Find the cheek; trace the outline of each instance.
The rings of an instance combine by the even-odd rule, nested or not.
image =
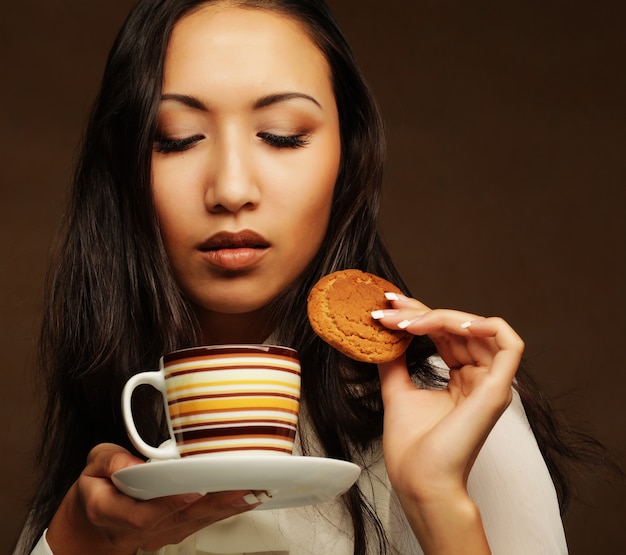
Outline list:
[[[192,164],[169,164],[162,162],[152,163],[152,194],[163,241],[166,246],[178,243],[183,239],[186,233],[190,231],[190,226],[186,224],[187,220],[195,216],[195,212],[202,207],[202,199],[198,197],[196,189],[190,185],[197,182],[198,178],[191,169]]]
[[[326,233],[331,212],[336,176],[333,165],[328,170],[319,173],[309,172],[310,177],[307,183],[302,183],[302,188],[295,203],[297,208],[291,211],[294,217],[292,225],[295,229],[295,234],[299,239],[299,246],[310,258],[316,253]]]
[[[319,242],[321,242],[325,234],[327,229],[332,208],[335,188],[339,170],[340,158],[340,147],[338,143],[322,153],[316,162],[319,160],[325,160],[324,164],[317,164],[318,171],[315,178],[316,184],[311,190],[310,197],[308,201],[309,209],[309,217],[317,224]],[[316,166],[311,166],[311,174],[315,175],[313,168]]]
[[[294,175],[300,176],[299,183],[296,188],[302,212],[309,222],[318,224],[316,229],[322,228],[322,235],[325,233],[332,206],[334,190],[339,170],[341,149],[338,130],[332,130],[327,133],[298,169],[294,168],[291,173],[292,179]]]
[[[153,196],[158,223],[161,236],[164,245],[171,257],[170,248],[181,240],[180,235],[181,230],[179,229],[178,220],[175,216],[175,211],[171,208],[177,205],[175,198],[157,184],[156,186],[153,186]]]

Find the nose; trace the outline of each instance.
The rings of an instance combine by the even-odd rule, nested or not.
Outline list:
[[[252,153],[243,140],[232,137],[217,145],[209,163],[211,167],[205,193],[205,202],[207,210],[211,213],[236,213],[242,210],[254,209],[260,201],[260,190],[256,178]]]

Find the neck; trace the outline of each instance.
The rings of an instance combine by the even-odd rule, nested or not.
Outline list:
[[[250,313],[240,314],[227,314],[198,311],[197,315],[202,333],[202,342],[207,345],[216,344],[256,344],[264,342],[271,333],[273,328],[265,311],[261,309]]]

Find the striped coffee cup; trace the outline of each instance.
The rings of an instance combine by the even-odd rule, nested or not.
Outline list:
[[[286,347],[267,345],[219,345],[193,348],[173,352],[161,357],[160,371],[139,373],[128,381],[122,395],[123,414],[129,436],[136,448],[148,458],[162,459],[202,455],[290,455],[293,449],[298,417],[300,393],[300,365],[297,351]],[[148,384],[160,390],[163,395],[170,434],[172,441],[161,447],[154,447],[145,443],[138,433],[132,417],[131,400],[134,389],[141,384]]]

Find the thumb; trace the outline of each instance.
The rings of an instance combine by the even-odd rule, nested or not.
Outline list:
[[[388,401],[397,393],[415,389],[415,385],[411,380],[406,363],[405,354],[392,361],[378,364],[378,368],[380,379],[383,404],[385,407]]]
[[[98,445],[92,449],[88,456],[87,465],[89,469],[89,474],[95,477],[109,478],[113,473],[124,468],[145,463],[139,459],[122,447],[117,445],[105,443]]]

